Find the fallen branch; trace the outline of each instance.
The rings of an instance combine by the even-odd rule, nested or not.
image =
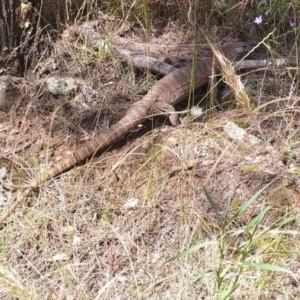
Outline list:
[[[172,72],[176,69],[175,67],[158,59],[151,56],[140,54],[134,54],[130,51],[126,50],[117,50],[118,54],[122,56],[128,64],[140,69],[150,70],[152,74],[157,74],[162,76],[166,76],[168,74]],[[263,68],[272,69],[280,67],[294,67],[297,65],[289,60],[282,58],[277,59],[261,60],[251,60],[237,61],[231,62],[235,70],[258,69]]]

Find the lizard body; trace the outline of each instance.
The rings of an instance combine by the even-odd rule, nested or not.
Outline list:
[[[185,66],[170,73],[157,82],[142,99],[131,106],[124,117],[107,130],[102,132],[92,140],[86,142],[77,150],[73,152],[71,156],[64,159],[43,174],[36,177],[31,183],[29,187],[24,190],[19,192],[14,202],[4,214],[0,218],[0,225],[4,222],[9,215],[13,212],[20,203],[42,184],[81,163],[91,157],[97,152],[121,140],[125,135],[129,133],[148,118],[159,104],[164,104],[166,108],[171,108],[176,104],[188,96],[191,88],[195,89],[207,83],[212,72],[212,58],[206,58],[208,59],[198,60],[192,65]],[[223,47],[222,51],[227,58],[232,59],[237,55],[248,50],[247,44],[242,42],[234,42]],[[193,82],[191,84],[191,78],[193,78]]]

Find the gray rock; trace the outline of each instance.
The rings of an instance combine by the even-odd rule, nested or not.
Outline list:
[[[225,132],[228,136],[234,140],[241,140],[245,138],[245,137],[248,138],[248,139],[252,146],[258,144],[262,141],[255,136],[250,134],[249,134],[242,128],[238,127],[235,123],[231,122],[227,122],[224,126],[223,128]]]
[[[75,94],[78,89],[79,85],[79,82],[75,79],[71,77],[53,76],[55,77],[51,77],[47,78],[46,83],[48,91],[52,94],[57,96],[61,95],[65,96],[66,95]]]

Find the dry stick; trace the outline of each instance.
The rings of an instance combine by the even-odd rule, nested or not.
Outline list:
[[[165,76],[170,73],[177,69],[173,66],[158,59],[157,58],[141,54],[135,54],[128,50],[115,50],[117,55],[125,59],[128,64],[141,69],[150,69],[152,73],[161,75]],[[234,61],[231,63],[235,70],[239,70],[254,69],[264,68],[271,69],[285,66],[285,67],[289,66],[290,67],[296,67],[296,63],[283,58],[277,58],[279,59],[257,60],[252,60]]]

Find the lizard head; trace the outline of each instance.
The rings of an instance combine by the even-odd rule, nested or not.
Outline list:
[[[222,51],[227,58],[233,59],[249,52],[252,48],[250,45],[244,42],[240,41],[236,41],[226,44],[223,48],[222,46]]]
[[[252,48],[250,45],[244,42],[234,42],[233,45],[234,51],[238,54],[245,53],[249,52]]]

